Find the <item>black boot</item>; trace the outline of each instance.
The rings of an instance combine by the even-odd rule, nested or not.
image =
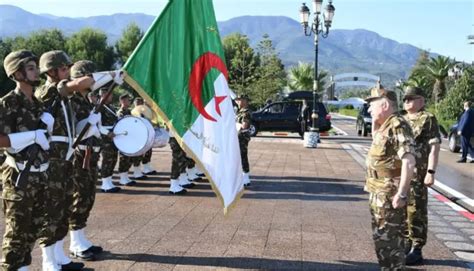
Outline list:
[[[406,265],[414,265],[421,264],[423,261],[422,252],[421,248],[413,248],[408,254],[406,257]]]
[[[89,261],[95,261],[96,259],[96,258],[93,252],[91,252],[88,248],[87,250],[79,252],[71,252],[70,255],[71,257],[82,260]]]
[[[412,245],[411,241],[406,241],[405,244],[405,252],[404,250],[405,255],[408,255],[410,253],[412,246]]]
[[[75,262],[71,261],[70,263],[61,265],[61,270],[63,270],[78,271],[83,270],[84,266],[84,264],[79,262]]]

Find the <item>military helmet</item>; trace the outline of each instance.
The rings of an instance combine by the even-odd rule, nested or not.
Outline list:
[[[88,75],[93,73],[96,72],[96,66],[92,61],[86,60],[82,60],[77,62],[71,67],[70,75],[72,79],[74,79]]]
[[[34,60],[37,64],[38,60],[38,59],[36,55],[34,55],[31,51],[25,50],[17,50],[19,51],[14,51],[7,55],[4,60],[4,68],[7,75],[9,77],[12,75],[21,68],[28,62]]]
[[[40,69],[40,73],[44,73],[52,69],[54,69],[59,68],[63,66],[69,66],[73,65],[73,63],[70,58],[64,51],[58,50],[55,50],[44,53],[40,58],[39,63]]]

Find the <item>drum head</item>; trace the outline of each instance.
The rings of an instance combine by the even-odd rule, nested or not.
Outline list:
[[[152,134],[149,132],[151,124],[147,124],[148,121],[141,118],[129,116],[118,121],[114,127],[113,132],[116,135],[113,139],[115,145],[119,151],[128,156],[138,156],[142,155],[149,149],[150,141],[150,136],[153,140],[154,136],[154,129]]]

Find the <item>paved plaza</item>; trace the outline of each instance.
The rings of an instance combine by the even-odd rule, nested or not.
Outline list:
[[[104,247],[105,251],[97,262],[86,262],[88,270],[229,270],[233,269],[260,270],[378,270],[371,234],[368,195],[363,191],[364,179],[364,169],[343,146],[335,141],[325,140],[315,149],[304,149],[301,139],[293,138],[258,137],[251,140],[249,153],[252,185],[227,216],[223,215],[222,206],[207,182],[201,182],[184,196],[168,195],[171,154],[170,148],[154,149],[153,164],[160,174],[143,181],[139,181],[137,187],[127,188],[116,194],[106,194],[98,192],[95,205],[86,231],[94,242]],[[457,257],[446,244],[431,231],[427,245],[424,251],[425,265],[415,268],[421,270],[469,270],[468,265]],[[430,199],[430,227],[434,228],[449,224],[431,208],[441,204]],[[460,215],[455,223],[464,223],[473,237],[474,223]],[[39,249],[35,249],[33,270],[39,270],[41,258]],[[467,247],[466,251],[474,251],[473,247]]]

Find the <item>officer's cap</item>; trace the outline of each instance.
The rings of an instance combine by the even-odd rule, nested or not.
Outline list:
[[[130,99],[132,97],[128,94],[127,93],[120,95],[119,99],[122,100],[126,99]]]
[[[397,102],[397,96],[395,92],[384,88],[380,85],[371,89],[371,95],[367,98],[364,100],[369,103],[373,101],[377,100],[381,98],[386,98],[394,102]]]
[[[405,100],[409,98],[416,97],[423,97],[424,94],[422,89],[418,87],[409,86],[405,88],[405,92],[403,98],[403,100]]]

